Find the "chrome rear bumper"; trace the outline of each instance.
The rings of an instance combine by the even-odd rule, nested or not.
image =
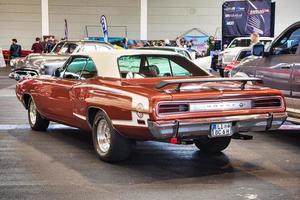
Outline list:
[[[193,119],[187,119],[175,121],[149,121],[148,126],[153,137],[157,139],[168,139],[177,135],[178,137],[183,138],[192,138],[200,136],[206,135],[210,136],[211,126],[212,123],[232,122],[233,128],[233,133],[254,131],[258,131],[275,130],[279,128],[287,118],[287,114],[285,112],[281,113],[258,114],[250,115],[231,116],[225,117],[207,118]]]

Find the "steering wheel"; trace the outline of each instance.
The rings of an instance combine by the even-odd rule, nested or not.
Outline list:
[[[145,78],[145,75],[141,73],[135,72],[128,72],[126,75],[126,79],[141,78]]]

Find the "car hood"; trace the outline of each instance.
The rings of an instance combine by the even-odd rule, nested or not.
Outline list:
[[[34,70],[40,69],[42,65],[45,65],[53,63],[64,63],[69,57],[69,55],[48,54],[47,54],[35,54],[27,56],[25,59],[23,59],[18,61],[18,62],[16,65],[15,70],[26,68],[27,68],[36,69]]]

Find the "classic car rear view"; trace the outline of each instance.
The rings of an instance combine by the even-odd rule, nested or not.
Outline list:
[[[134,141],[154,140],[176,144],[195,144],[202,152],[211,153],[216,153],[226,149],[233,137],[242,132],[276,130],[286,120],[285,103],[281,93],[277,90],[246,84],[251,81],[255,82],[260,80],[255,78],[234,78],[228,79],[216,78],[206,72],[181,55],[169,52],[142,50],[130,50],[128,51],[114,51],[99,53],[92,53],[85,55],[72,55],[62,68],[58,69],[53,76],[42,76],[18,82],[16,90],[17,96],[28,110],[29,123],[34,130],[46,130],[51,120],[56,122],[72,126],[92,132],[93,142],[97,154],[103,161],[112,162],[126,159],[130,154]]]

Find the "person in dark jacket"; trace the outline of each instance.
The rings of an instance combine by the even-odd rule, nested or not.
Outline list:
[[[31,51],[32,49],[33,53],[42,53],[43,51],[43,46],[41,42],[41,40],[38,36],[36,39],[36,41],[32,46]]]
[[[11,59],[12,59],[16,58],[21,57],[21,52],[22,48],[21,50],[21,44],[20,46],[17,42],[17,39],[12,39],[12,43],[10,47],[10,51]]]

